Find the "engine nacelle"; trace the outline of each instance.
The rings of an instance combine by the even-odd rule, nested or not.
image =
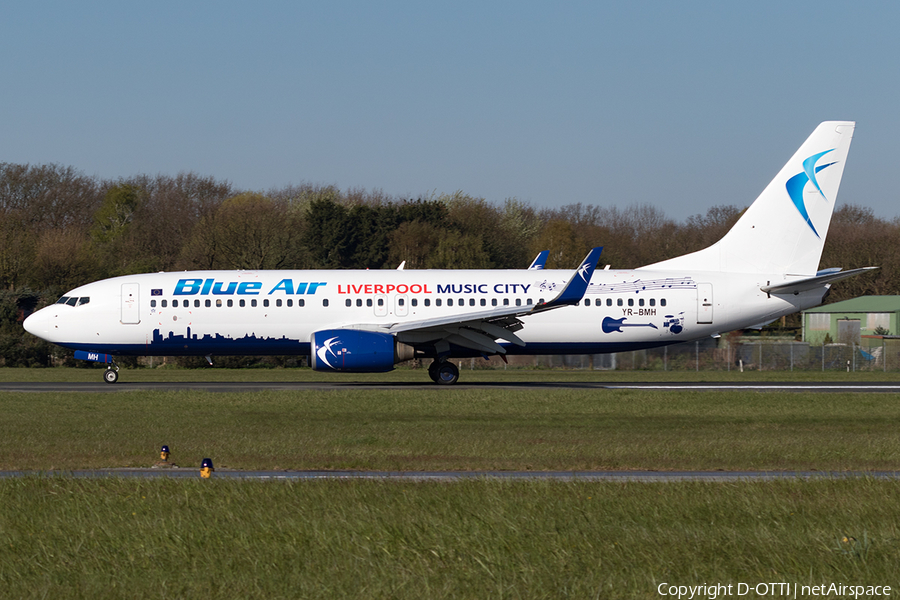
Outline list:
[[[321,371],[350,372],[384,372],[392,370],[396,363],[414,358],[414,349],[406,344],[398,343],[393,335],[381,333],[348,329],[333,329],[315,332],[310,339],[311,349],[310,364],[314,370]]]

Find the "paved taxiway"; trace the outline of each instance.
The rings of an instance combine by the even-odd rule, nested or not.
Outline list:
[[[412,482],[433,481],[492,480],[528,480],[654,482],[707,481],[711,482],[790,479],[856,479],[861,478],[900,479],[900,471],[848,472],[788,471],[761,472],[749,471],[522,471],[429,471],[425,472],[357,471],[263,471],[217,470],[212,477],[220,479],[261,480],[299,480],[346,479],[387,480]],[[33,477],[104,478],[200,478],[199,469],[177,468],[107,469],[35,472],[31,471],[0,471],[0,478]]]
[[[109,392],[189,390],[213,392],[299,391],[320,390],[357,389],[467,390],[486,389],[593,389],[597,390],[628,389],[684,391],[780,391],[813,392],[900,393],[900,382],[869,382],[847,383],[825,382],[772,382],[750,383],[720,382],[659,382],[655,383],[635,382],[512,382],[494,383],[486,382],[464,383],[445,387],[426,382],[419,383],[341,382],[130,382],[121,380],[114,385],[101,382],[44,382],[0,383],[0,392]]]

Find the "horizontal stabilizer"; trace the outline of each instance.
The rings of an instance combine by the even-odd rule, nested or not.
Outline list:
[[[818,288],[830,283],[864,273],[879,268],[877,267],[866,267],[847,271],[829,272],[823,275],[818,275],[814,277],[787,282],[774,285],[769,285],[761,287],[761,291],[771,294],[796,294]]]

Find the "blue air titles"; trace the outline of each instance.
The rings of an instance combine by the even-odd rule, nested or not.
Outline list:
[[[175,287],[174,295],[257,295],[261,294],[263,283],[258,281],[248,282],[220,282],[213,279],[179,279]],[[310,295],[315,294],[318,288],[326,285],[326,282],[299,282],[295,284],[292,279],[283,279],[266,294],[271,295],[279,292],[289,295]]]

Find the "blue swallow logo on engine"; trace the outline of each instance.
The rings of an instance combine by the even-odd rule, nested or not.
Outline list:
[[[826,168],[837,163],[833,162],[823,165],[815,166],[819,159],[833,150],[831,149],[813,155],[804,160],[802,164],[803,171],[792,177],[786,182],[786,189],[790,198],[802,217],[816,236],[820,237],[809,216],[803,197],[803,192],[807,183],[812,183],[824,200],[827,200],[816,178],[817,173]]]
[[[337,358],[337,355],[332,348],[340,342],[336,336],[324,341],[317,351],[317,357],[332,370],[336,368],[328,361],[327,356],[330,353],[333,357]]]

